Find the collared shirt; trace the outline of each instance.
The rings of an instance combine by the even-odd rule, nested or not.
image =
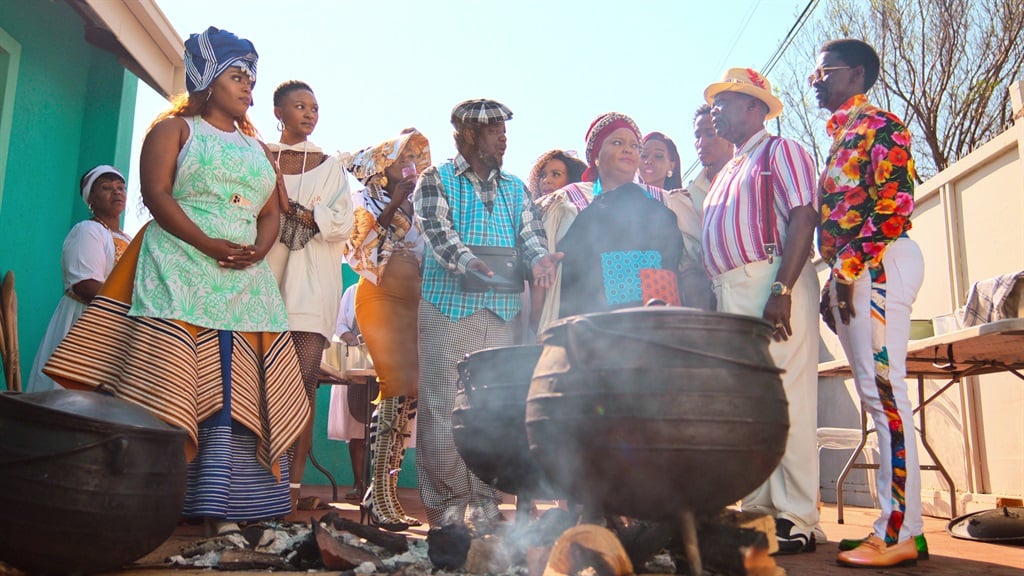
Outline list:
[[[827,132],[834,139],[822,179],[820,225],[818,233],[819,253],[832,266],[833,276],[848,281],[856,280],[866,269],[878,270],[888,246],[911,228],[910,218],[914,208],[915,167],[911,152],[911,134],[899,118],[870,104],[864,94],[853,97],[836,110],[827,123]]]
[[[765,239],[772,237],[764,231],[765,210],[760,169],[763,154],[768,153],[769,135],[763,128],[746,141],[716,177],[704,202],[702,245],[705,268],[712,278],[742,265],[767,259],[769,255],[764,247]],[[794,209],[805,205],[816,206],[815,166],[812,158],[799,143],[783,138],[777,138],[771,152],[770,167],[776,225],[775,238],[780,252],[785,243],[789,214]]]
[[[492,170],[486,179],[481,179],[460,154],[447,163],[458,190],[447,190],[439,167],[431,167],[420,176],[413,196],[415,216],[426,240],[427,248],[424,258],[423,297],[436,305],[455,322],[481,308],[489,308],[507,321],[522,307],[519,294],[474,293],[466,294],[459,291],[457,274],[465,274],[468,264],[475,256],[467,246],[466,238],[486,238],[488,223],[481,219],[469,222],[463,228],[457,227],[453,204],[462,204],[465,199],[451,194],[474,194],[494,218],[505,216],[499,213],[500,206],[511,206],[513,211],[506,216],[516,226],[514,243],[523,250],[523,263],[532,266],[547,253],[547,242],[538,213],[523,182],[516,177],[499,170]],[[430,274],[431,267],[438,267],[449,273],[442,276]],[[488,242],[475,242],[490,245],[501,245]]]

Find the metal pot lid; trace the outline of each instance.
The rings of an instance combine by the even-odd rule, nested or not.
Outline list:
[[[141,406],[102,393],[60,389],[42,392],[22,393],[7,392],[0,394],[0,399],[29,407],[55,411],[81,418],[106,424],[116,424],[162,432],[184,432],[169,425]]]
[[[981,511],[963,515],[950,521],[946,529],[947,533],[956,538],[986,542],[1007,543],[1024,543],[1024,507],[1002,507],[994,509]]]

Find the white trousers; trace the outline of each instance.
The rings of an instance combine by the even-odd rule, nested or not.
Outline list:
[[[876,485],[881,514],[874,524],[875,535],[891,542],[898,542],[922,533],[921,482],[916,433],[906,380],[906,359],[910,328],[911,307],[922,284],[924,271],[923,256],[917,244],[908,238],[900,238],[889,246],[883,257],[885,284],[873,284],[869,273],[865,273],[853,284],[853,306],[856,314],[847,325],[841,324],[833,285],[831,299],[833,315],[837,320],[837,333],[853,372],[855,383],[863,408],[874,421],[880,455],[880,468],[876,476]],[[884,345],[888,358],[888,385],[884,380],[884,367],[875,362],[875,350]],[[902,439],[891,431],[902,429]]]
[[[784,455],[779,465],[762,485],[743,500],[742,508],[790,520],[802,533],[810,532],[818,522],[818,502],[819,473],[816,441],[817,427],[818,302],[819,286],[813,266],[808,258],[792,290],[790,323],[794,334],[785,342],[771,342],[770,353],[777,366],[785,371],[781,376],[787,400],[790,425]],[[762,317],[781,259],[772,263],[765,260],[738,267],[714,278],[712,283],[720,311]]]

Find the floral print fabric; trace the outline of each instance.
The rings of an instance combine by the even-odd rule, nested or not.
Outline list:
[[[910,218],[914,208],[914,182],[916,175],[912,156],[910,133],[898,117],[868,103],[865,95],[861,94],[852,98],[839,108],[828,121],[827,130],[834,142],[822,179],[819,235],[818,240],[820,254],[832,266],[832,276],[851,283],[867,269],[880,270],[886,247],[911,228]]]

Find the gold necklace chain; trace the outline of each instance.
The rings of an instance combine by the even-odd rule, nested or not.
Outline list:
[[[851,109],[846,121],[842,127],[835,132],[827,160],[831,159],[845,139],[847,133],[853,124],[859,117],[864,110],[870,105],[865,101]]]
[[[108,231],[112,234],[123,234],[119,229],[115,231],[115,230],[110,227],[103,221],[94,215],[92,219],[93,220],[99,223]]]

